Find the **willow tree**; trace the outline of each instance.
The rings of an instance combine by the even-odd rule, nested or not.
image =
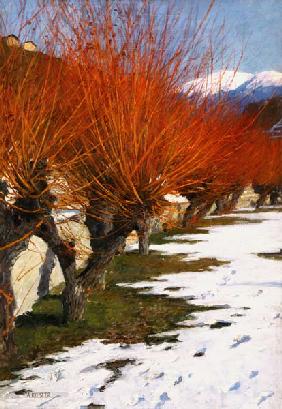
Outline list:
[[[148,219],[154,215],[159,214],[165,204],[164,195],[182,187],[192,188],[202,181],[202,175],[195,179],[195,173],[201,175],[201,169],[210,162],[218,143],[206,137],[208,132],[198,132],[206,115],[205,106],[188,98],[181,92],[183,82],[198,77],[210,69],[209,64],[216,59],[211,46],[204,46],[211,4],[203,18],[195,23],[192,14],[185,24],[168,9],[160,17],[152,7],[148,15],[149,2],[119,2],[113,9],[108,1],[105,8],[90,2],[78,2],[74,5],[58,3],[48,10],[50,21],[50,36],[54,36],[61,50],[62,58],[70,69],[72,81],[78,91],[75,95],[76,103],[80,108],[82,121],[89,125],[72,146],[75,155],[83,152],[84,156],[74,174],[66,175],[67,184],[74,186],[76,179],[88,185],[86,190],[77,184],[81,205],[85,212],[85,222],[90,232],[92,252],[85,268],[76,271],[72,262],[67,262],[69,255],[58,252],[52,231],[45,231],[43,238],[58,256],[64,273],[66,284],[63,294],[64,315],[66,319],[77,320],[83,317],[87,289],[96,285],[111,260],[124,246],[126,238],[132,229],[137,229],[145,251],[147,253]],[[191,93],[192,85],[187,93]]]
[[[257,201],[256,206],[258,208],[264,204],[268,196],[272,196],[271,200],[279,195],[281,191],[282,181],[282,163],[281,159],[282,155],[282,138],[272,139],[269,134],[265,134],[265,138],[268,142],[263,146],[261,148],[262,154],[262,158],[256,169],[252,182],[255,192],[259,194],[259,197]]]
[[[220,143],[214,157],[208,167],[202,170],[205,180],[203,183],[196,187],[194,192],[181,190],[181,194],[185,196],[190,200],[190,204],[187,209],[183,221],[183,226],[187,226],[192,221],[196,221],[207,214],[215,202],[216,208],[215,213],[218,214],[230,211],[236,204],[240,196],[245,188],[252,183],[256,169],[260,166],[260,162],[263,161],[263,150],[268,148],[269,144],[269,138],[266,138],[263,132],[253,127],[255,116],[243,115],[224,101],[217,106],[222,108],[219,108],[212,114],[212,122],[208,122],[208,126],[210,130],[209,137],[216,140],[220,137]]]
[[[240,117],[244,124],[243,128],[244,132],[236,136],[231,155],[226,162],[222,162],[221,172],[218,176],[217,184],[220,184],[221,188],[217,193],[215,214],[221,214],[233,210],[240,196],[246,187],[252,185],[256,185],[259,180],[263,183],[259,186],[264,186],[263,193],[267,192],[269,193],[281,184],[281,146],[279,142],[272,139],[269,134],[256,124],[257,120],[257,114],[251,115],[244,115]]]
[[[52,209],[73,204],[70,186],[66,182],[65,173],[71,173],[78,157],[73,157],[67,147],[78,133],[76,128],[80,123],[77,114],[77,107],[72,107],[72,97],[73,91],[71,85],[63,91],[61,85],[62,77],[62,62],[51,55],[47,56],[41,53],[31,53],[19,47],[9,47],[4,43],[0,50],[0,121],[1,127],[0,144],[1,161],[0,166],[0,315],[0,356],[5,358],[12,353],[15,347],[13,342],[15,302],[11,278],[12,268],[21,252],[27,248],[29,239],[34,233],[40,237],[54,222]],[[57,254],[62,246],[70,252],[69,245],[59,237],[57,230],[53,226],[53,233],[58,247]],[[79,133],[83,129],[79,125]]]

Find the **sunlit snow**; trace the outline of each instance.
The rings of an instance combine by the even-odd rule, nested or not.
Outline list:
[[[91,403],[105,405],[106,409],[124,409],[128,408],[147,409],[276,409],[282,408],[282,392],[281,388],[282,362],[281,303],[282,299],[281,260],[259,257],[256,253],[279,252],[282,240],[282,212],[271,211],[258,213],[247,212],[236,215],[256,222],[211,227],[209,234],[197,235],[198,242],[193,244],[169,241],[164,245],[153,245],[152,249],[168,253],[186,253],[189,260],[205,257],[214,257],[231,262],[207,272],[186,272],[162,276],[145,284],[151,287],[150,292],[158,294],[166,294],[170,297],[195,297],[194,303],[209,305],[222,305],[227,308],[197,313],[194,321],[188,320],[182,323],[182,328],[172,332],[179,335],[179,343],[154,345],[136,344],[126,348],[119,344],[104,345],[101,341],[91,340],[79,346],[53,356],[59,361],[54,364],[22,370],[22,379],[1,388],[2,408],[57,408],[82,409]],[[135,359],[122,369],[122,376],[108,385],[102,393],[99,389],[113,373],[103,368],[97,368],[97,364],[114,359]],[[15,396],[14,392],[22,389],[51,393],[47,398],[30,398],[27,394]],[[227,325],[220,328],[212,328],[216,321]],[[176,291],[168,291],[166,287],[181,287]],[[144,282],[133,285],[144,287]],[[186,234],[183,239],[191,238]]]

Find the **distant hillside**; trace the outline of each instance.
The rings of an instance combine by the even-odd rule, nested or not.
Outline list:
[[[260,127],[266,130],[270,130],[272,126],[280,121],[282,117],[282,96],[276,96],[267,100],[267,104],[265,101],[255,102],[248,103],[245,107],[243,111],[251,115],[257,115],[255,125]]]
[[[205,78],[200,78],[185,84],[183,88],[185,92],[192,92],[201,93],[206,96],[209,95],[216,97],[219,93],[229,98],[239,101],[243,109],[248,104],[263,101],[271,98],[275,96],[282,96],[282,73],[275,71],[266,71],[255,74],[242,72],[226,71],[219,71]]]

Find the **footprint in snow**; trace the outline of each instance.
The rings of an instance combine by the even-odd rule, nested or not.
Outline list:
[[[268,393],[266,393],[263,395],[261,397],[257,404],[257,406],[258,406],[269,398],[273,396],[274,394],[274,392],[272,391]]]
[[[251,371],[250,376],[249,374],[249,379],[251,379],[255,377],[259,374],[259,371]]]
[[[227,327],[232,325],[232,322],[223,320],[218,320],[209,326],[211,327],[209,328],[214,329],[220,329],[224,327]]]
[[[168,396],[167,392],[163,392],[160,396],[160,400],[157,404],[154,409],[160,409],[164,406],[166,402],[170,400],[169,396]]]
[[[205,293],[200,294],[200,298],[204,300],[208,297],[213,297],[216,295],[210,291],[208,291]]]
[[[227,284],[231,279],[231,277],[227,276],[226,276],[222,278],[222,282],[219,283],[219,285],[223,285],[222,286]]]
[[[218,284],[221,285],[225,285],[230,281],[232,277],[231,276],[236,274],[236,271],[234,270],[232,270],[229,274],[222,277],[222,282]]]
[[[55,371],[50,374],[50,380],[53,381],[59,382],[58,381],[64,378],[63,371],[60,369]]]
[[[134,405],[135,406],[139,405],[139,403],[141,403],[145,401],[145,397],[143,395],[139,397],[137,401]]]
[[[232,391],[236,391],[236,390],[240,389],[240,387],[241,385],[239,381],[235,382],[229,389],[230,393]]]
[[[129,344],[124,343],[120,343],[119,348],[123,349],[127,349],[131,348],[131,345]]]
[[[251,337],[248,335],[243,335],[243,336],[233,340],[235,342],[229,347],[231,348],[235,348],[239,346],[240,344],[245,343],[251,340]]]
[[[90,387],[89,391],[89,395],[92,397],[98,392],[99,392],[100,387],[97,386],[97,385],[93,385],[95,386]]]
[[[183,380],[182,376],[179,376],[177,380],[174,382],[174,386],[175,386],[181,383]]]
[[[208,348],[204,347],[200,349],[192,356],[196,357],[199,357],[204,356],[207,349]]]
[[[163,377],[164,377],[165,373],[164,375],[164,372],[161,372],[155,376],[154,379],[159,379]]]

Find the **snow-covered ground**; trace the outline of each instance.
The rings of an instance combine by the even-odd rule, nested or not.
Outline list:
[[[261,219],[260,223],[238,224],[211,227],[209,234],[197,235],[200,242],[193,244],[176,242],[152,246],[152,249],[168,253],[186,253],[189,260],[205,257],[214,257],[231,262],[208,272],[186,272],[158,277],[155,281],[132,284],[139,287],[150,286],[151,293],[166,294],[171,297],[196,297],[193,303],[230,306],[226,308],[197,313],[195,321],[188,320],[182,324],[192,328],[182,328],[170,333],[178,335],[179,343],[154,345],[136,344],[128,347],[118,344],[104,345],[101,341],[91,340],[79,346],[52,356],[59,360],[53,364],[22,370],[22,379],[1,388],[2,408],[57,408],[82,409],[91,403],[104,404],[106,409],[124,409],[128,408],[145,409],[282,409],[282,333],[281,329],[282,319],[281,305],[282,301],[281,260],[256,256],[261,252],[279,252],[282,240],[282,213],[272,211],[257,213],[247,212],[238,216],[253,219]],[[132,360],[120,370],[122,374],[118,379],[107,384],[113,373],[99,364],[112,360],[128,360]],[[213,329],[209,326],[219,321],[231,325]],[[166,287],[182,287],[176,291],[168,291]],[[13,392],[26,389],[25,394],[17,395]],[[106,385],[103,392],[98,390],[102,385]],[[191,238],[186,234],[183,239]]]

